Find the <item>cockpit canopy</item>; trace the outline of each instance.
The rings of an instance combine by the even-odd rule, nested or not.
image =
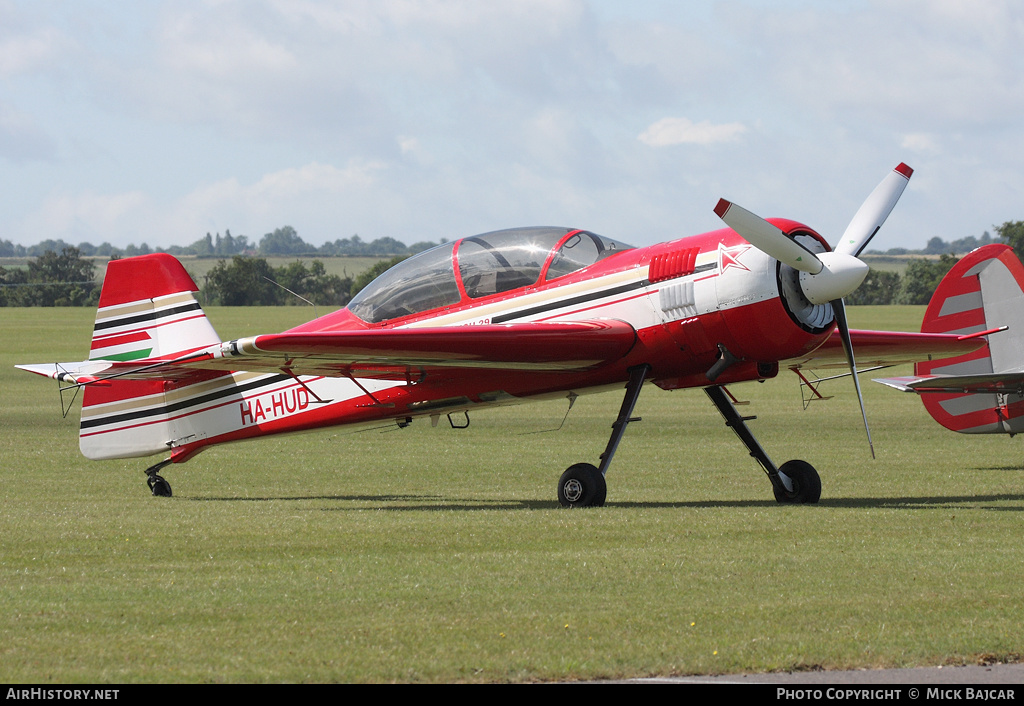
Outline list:
[[[446,243],[418,254],[392,267],[359,292],[348,305],[349,310],[364,321],[375,323],[461,303],[540,283],[545,283],[579,270],[620,252],[632,249],[629,245],[582,230],[548,227],[532,227],[497,231],[465,238],[453,243]]]

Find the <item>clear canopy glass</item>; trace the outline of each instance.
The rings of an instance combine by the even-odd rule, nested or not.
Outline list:
[[[497,231],[470,237],[422,252],[392,267],[356,295],[349,304],[349,310],[364,321],[375,323],[458,304],[465,298],[478,299],[549,281],[580,270],[612,255],[633,247],[586,231],[565,228],[535,227]]]

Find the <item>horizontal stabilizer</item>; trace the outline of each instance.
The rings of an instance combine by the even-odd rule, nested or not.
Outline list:
[[[1014,373],[967,375],[963,376],[941,375],[912,376],[876,379],[875,381],[905,392],[930,393],[993,394],[1019,394],[1024,387],[1024,373]]]
[[[84,384],[96,381],[101,374],[110,369],[112,363],[104,361],[82,361],[76,362],[41,364],[15,365],[16,368],[71,384]]]

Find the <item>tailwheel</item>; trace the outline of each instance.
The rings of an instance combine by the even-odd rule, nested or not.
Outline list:
[[[161,497],[171,497],[172,493],[171,486],[158,472],[164,467],[171,463],[171,459],[167,459],[146,469],[147,480],[147,484],[154,496]]]
[[[778,471],[780,477],[779,482],[773,485],[775,499],[780,503],[793,503],[797,504],[816,503],[820,500],[821,490],[821,481],[816,469],[810,464],[801,460],[792,460],[783,464]],[[787,478],[792,488],[791,490],[786,487],[785,482]]]
[[[170,484],[160,475],[154,474],[147,479],[147,483],[153,495],[159,497],[172,497],[172,490]]]
[[[580,463],[569,467],[560,477],[558,485],[558,500],[563,507],[599,507],[604,505],[606,497],[607,488],[604,475],[594,465],[587,463]]]

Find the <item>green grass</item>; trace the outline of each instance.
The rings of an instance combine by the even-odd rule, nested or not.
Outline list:
[[[93,311],[3,309],[0,352],[0,680],[18,682],[415,682],[560,680],[678,674],[950,664],[1014,658],[1024,652],[1020,530],[1024,476],[1019,439],[954,435],[931,421],[916,398],[863,381],[878,459],[871,460],[850,380],[827,383],[832,399],[803,410],[795,376],[729,388],[759,417],[751,426],[776,462],[803,457],[820,469],[824,490],[817,506],[778,506],[768,482],[701,391],[645,390],[610,472],[607,507],[572,511],[557,508],[554,483],[565,466],[599,456],[620,402],[619,393],[580,397],[560,432],[539,433],[559,426],[567,405],[555,402],[477,413],[466,431],[416,422],[406,430],[349,434],[334,430],[214,448],[165,473],[176,494],[171,500],[149,496],[142,472],[149,459],[89,463],[77,453],[77,413],[62,420],[54,384],[11,368],[14,363],[82,359],[87,350]],[[261,310],[211,309],[211,318],[223,338],[284,329],[306,320],[295,306]],[[923,307],[864,307],[849,310],[853,327],[916,330]]]

